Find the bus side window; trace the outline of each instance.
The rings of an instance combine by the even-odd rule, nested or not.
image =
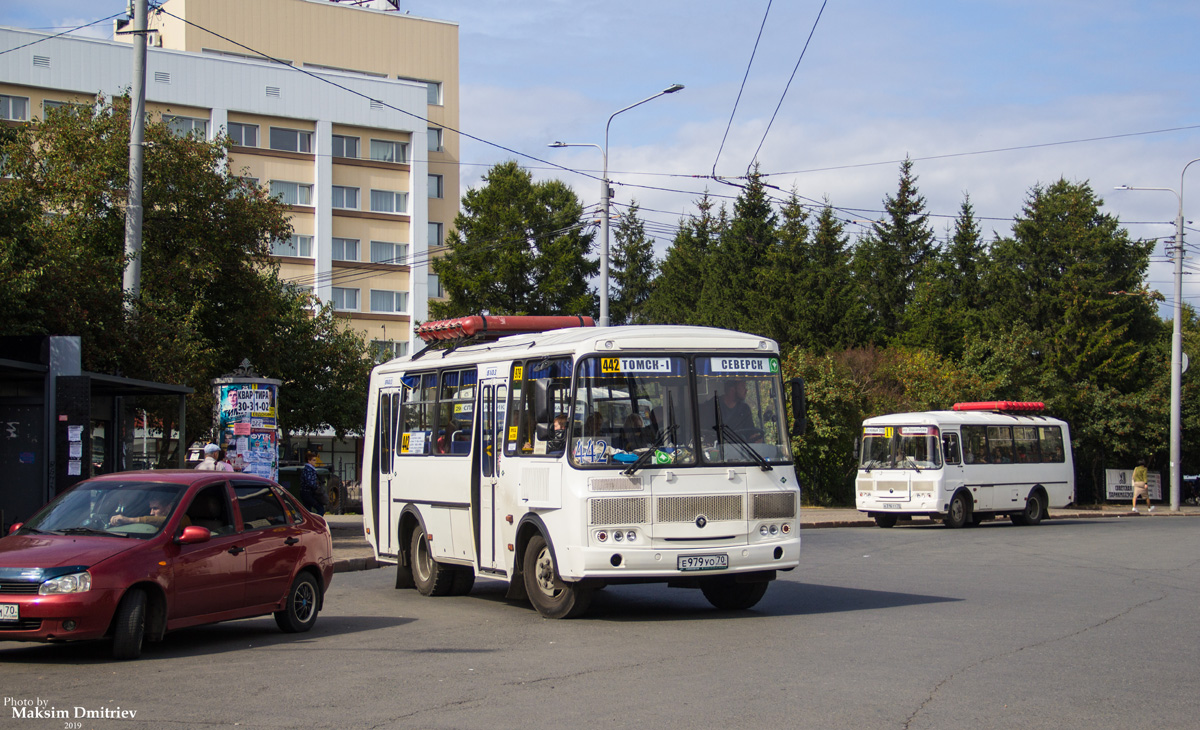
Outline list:
[[[522,435],[520,431],[523,388],[523,381],[524,367],[521,362],[517,362],[512,365],[508,405],[507,428],[504,435],[504,454],[512,456],[520,453]]]
[[[960,447],[958,434],[952,433],[945,433],[943,436],[943,457],[946,464],[956,465],[961,463]]]

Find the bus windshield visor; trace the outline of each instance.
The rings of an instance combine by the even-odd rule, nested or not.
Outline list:
[[[860,468],[867,469],[933,469],[942,467],[942,459],[939,444],[939,429],[935,426],[864,426]]]

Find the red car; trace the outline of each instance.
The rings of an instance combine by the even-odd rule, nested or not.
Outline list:
[[[111,637],[115,659],[138,658],[144,641],[160,641],[168,631],[201,624],[272,614],[283,632],[307,632],[314,624],[333,573],[332,540],[326,522],[308,512],[278,484],[260,477],[222,472],[183,470],[112,473],[78,483],[0,540],[0,641],[72,641]]]

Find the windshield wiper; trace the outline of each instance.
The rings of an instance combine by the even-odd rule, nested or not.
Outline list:
[[[718,428],[720,433],[724,434],[737,445],[739,446],[751,456],[753,460],[757,462],[763,471],[771,471],[773,468],[763,455],[758,452],[742,437],[731,428],[723,423],[721,423]]]
[[[647,463],[653,456],[658,448],[662,446],[668,439],[673,437],[678,428],[678,424],[672,424],[662,431],[657,439],[653,442],[649,448],[645,451],[625,470],[622,473],[628,476],[634,475],[636,471]]]
[[[130,533],[119,533],[106,530],[102,530],[86,527],[72,527],[53,531],[59,534],[87,534],[113,536],[128,537]]]

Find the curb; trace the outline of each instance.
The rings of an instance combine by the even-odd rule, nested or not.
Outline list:
[[[372,555],[367,557],[362,557],[343,559],[335,559],[333,565],[335,573],[369,570],[383,567]]]

